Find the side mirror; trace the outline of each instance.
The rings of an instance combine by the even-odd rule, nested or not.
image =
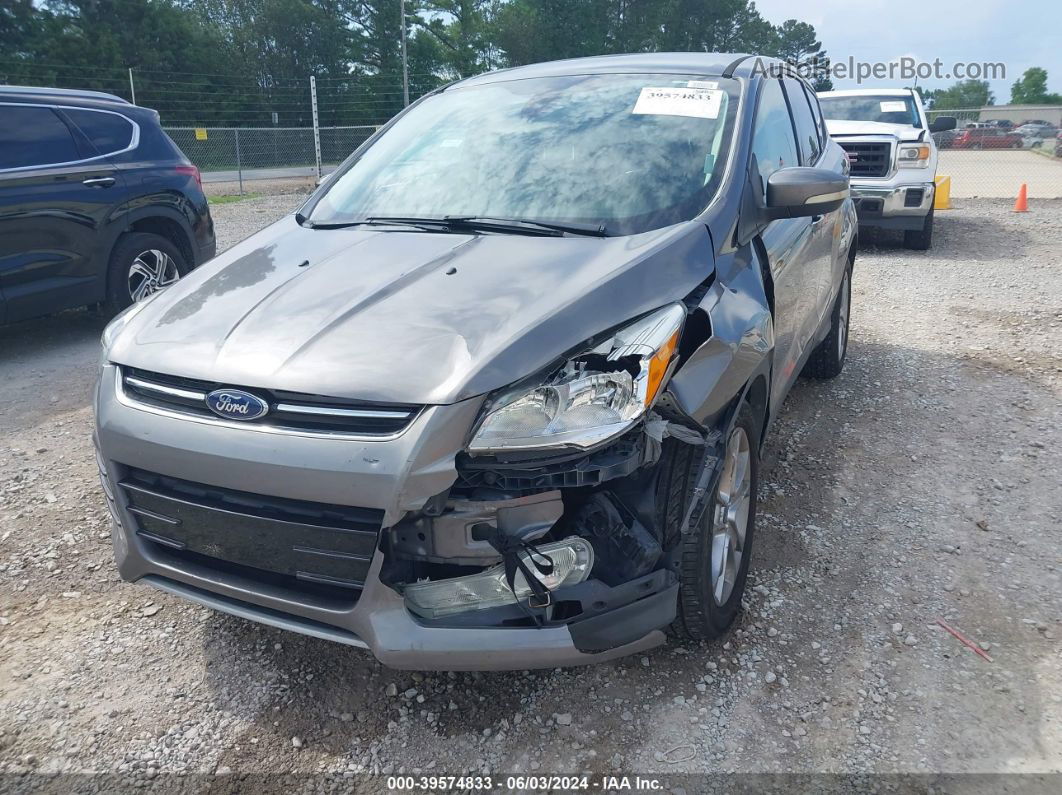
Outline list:
[[[957,126],[957,118],[950,116],[939,116],[929,124],[929,131],[932,133],[945,131],[955,129]]]
[[[768,178],[766,195],[767,211],[770,219],[804,217],[818,215],[836,210],[849,195],[849,181],[847,177],[839,173],[826,169],[807,167],[791,167],[777,170]]]

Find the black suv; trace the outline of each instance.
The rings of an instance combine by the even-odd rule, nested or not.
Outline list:
[[[45,88],[0,86],[0,323],[12,322],[72,307],[101,303],[112,313],[164,287],[214,255],[216,247],[212,221],[198,171],[159,126],[158,114],[110,94]]]

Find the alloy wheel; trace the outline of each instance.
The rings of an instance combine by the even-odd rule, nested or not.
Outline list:
[[[751,501],[751,453],[748,434],[739,425],[732,432],[727,442],[722,471],[717,486],[712,510],[709,514],[711,527],[710,585],[715,603],[720,606],[725,605],[730,598],[738,579],[744,553]]]
[[[130,298],[135,303],[177,281],[180,276],[176,262],[164,252],[157,249],[151,249],[140,253],[134,259],[129,269],[127,281]]]

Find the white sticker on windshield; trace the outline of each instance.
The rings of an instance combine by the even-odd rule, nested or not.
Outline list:
[[[645,87],[641,91],[632,113],[642,115],[668,115],[712,119],[718,118],[724,91],[701,88]]]
[[[718,83],[713,81],[692,80],[687,82],[686,86],[689,88],[718,89]]]
[[[899,100],[901,101],[880,101],[880,111],[884,113],[893,112],[907,112],[907,106],[905,101]]]

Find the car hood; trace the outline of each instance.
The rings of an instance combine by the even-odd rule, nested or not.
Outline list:
[[[303,228],[291,215],[256,234],[189,274],[133,315],[111,344],[110,361],[157,372],[226,384],[395,403],[446,404],[481,394],[528,376],[592,336],[684,296],[713,273],[712,241],[704,224],[690,222],[635,236],[604,238],[386,231],[364,227],[330,230]]]
[[[826,125],[830,134],[836,136],[875,135],[890,135],[902,141],[916,141],[921,139],[925,130],[907,125],[866,121],[836,120],[826,119]]]

